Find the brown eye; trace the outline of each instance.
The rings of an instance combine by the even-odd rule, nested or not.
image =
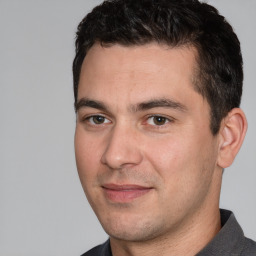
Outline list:
[[[152,116],[148,118],[147,123],[153,126],[160,126],[164,125],[170,121],[168,118],[161,116]]]
[[[95,115],[93,116],[87,118],[87,119],[90,123],[94,125],[97,125],[109,123],[111,122],[105,117],[100,115]]]
[[[105,119],[105,117],[101,116],[95,116],[92,118],[94,123],[96,124],[100,124],[104,123]]]
[[[159,116],[155,116],[154,118],[153,116],[153,121],[155,125],[164,125],[166,123],[167,119],[167,118]]]

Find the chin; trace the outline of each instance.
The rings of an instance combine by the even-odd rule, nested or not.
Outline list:
[[[160,223],[155,223],[148,219],[144,218],[131,218],[127,217],[122,220],[121,219],[119,215],[119,218],[115,218],[114,220],[108,220],[101,222],[102,225],[106,233],[112,238],[119,240],[134,242],[139,242],[151,240],[159,236],[161,232],[164,228],[164,225],[160,225]]]

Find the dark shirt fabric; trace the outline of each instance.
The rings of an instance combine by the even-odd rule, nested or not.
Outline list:
[[[237,221],[233,213],[227,210],[220,210],[221,216],[221,223],[222,227],[220,231],[206,247],[199,252],[196,256],[256,256],[256,242],[252,241],[252,240],[245,237],[243,231]],[[110,244],[109,239],[103,244],[95,247],[82,255],[83,256],[112,256]]]

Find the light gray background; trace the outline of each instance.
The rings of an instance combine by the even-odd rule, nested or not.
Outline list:
[[[0,0],[0,121],[0,256],[39,256],[78,255],[106,239],[106,235],[98,223],[85,198],[77,175],[74,157],[73,142],[75,119],[73,108],[72,76],[71,66],[74,55],[74,38],[77,24],[92,7],[102,1],[96,0],[57,0],[53,1],[41,0]],[[256,159],[256,118],[255,114],[256,104],[256,80],[255,76],[256,44],[256,0],[213,0],[208,2],[218,7],[220,11],[231,23],[240,38],[244,59],[245,76],[242,108],[246,112],[249,124],[249,130],[243,146],[233,166],[225,171],[221,201],[221,207],[232,209],[243,227],[246,235],[256,240]]]

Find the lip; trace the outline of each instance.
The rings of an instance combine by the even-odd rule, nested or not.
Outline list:
[[[147,187],[134,184],[104,184],[102,187],[105,195],[110,201],[119,203],[123,203],[130,202],[136,199],[137,198],[141,197],[148,193],[152,190],[152,187]]]

